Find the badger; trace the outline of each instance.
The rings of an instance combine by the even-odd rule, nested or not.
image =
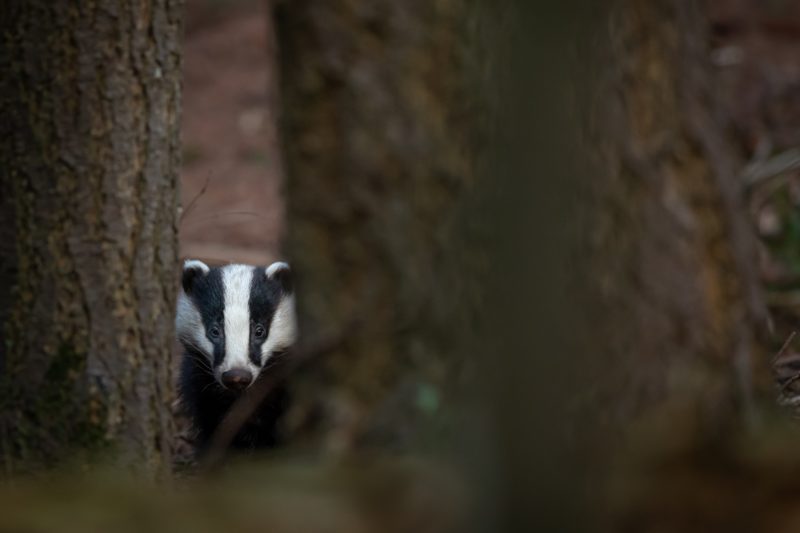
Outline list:
[[[216,428],[238,397],[272,366],[296,341],[296,321],[290,268],[285,262],[276,262],[267,267],[233,264],[212,268],[197,259],[184,262],[176,315],[176,335],[184,350],[180,368],[178,389],[181,402],[197,434],[196,449],[200,454],[209,443]],[[272,392],[234,438],[231,447],[252,449],[276,446],[279,442],[278,421],[289,405],[285,387],[281,386]]]

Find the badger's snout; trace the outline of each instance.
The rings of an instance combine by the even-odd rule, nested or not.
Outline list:
[[[221,378],[222,383],[226,388],[237,391],[240,391],[246,388],[253,380],[253,375],[249,370],[241,368],[235,368],[230,370],[229,370],[222,373]]]

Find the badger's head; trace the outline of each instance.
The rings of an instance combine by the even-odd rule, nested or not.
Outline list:
[[[178,339],[197,362],[211,372],[218,383],[229,390],[240,391],[253,383],[269,360],[290,347],[296,339],[296,322],[290,269],[286,263],[276,262],[267,268],[235,264],[212,268],[200,261],[188,260],[184,263],[182,278],[182,290],[179,296],[176,317],[176,327]]]

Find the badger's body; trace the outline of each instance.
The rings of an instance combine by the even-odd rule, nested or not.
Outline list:
[[[176,317],[177,337],[185,349],[180,371],[179,390],[181,400],[196,430],[198,448],[202,450],[229,409],[245,389],[252,385],[294,343],[296,336],[294,301],[289,268],[285,263],[276,263],[266,268],[247,265],[228,265],[212,269],[200,261],[185,261]],[[275,389],[235,437],[232,446],[242,448],[272,447],[279,442],[277,423],[287,406],[288,400],[284,389]]]

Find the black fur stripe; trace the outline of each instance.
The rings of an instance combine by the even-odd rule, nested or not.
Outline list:
[[[249,353],[251,361],[258,366],[262,364],[261,349],[264,342],[269,336],[272,319],[282,294],[280,286],[275,281],[267,279],[265,267],[254,267],[249,303],[249,308],[251,320],[250,333],[250,348]],[[261,339],[257,339],[254,333],[254,328],[259,324],[264,327],[266,333]]]
[[[208,338],[214,346],[213,363],[215,367],[222,363],[225,352],[225,343],[223,323],[224,319],[224,288],[222,280],[221,269],[213,267],[207,275],[198,277],[193,280],[190,296],[199,312],[207,335],[214,326],[220,330],[220,336],[216,339]]]

